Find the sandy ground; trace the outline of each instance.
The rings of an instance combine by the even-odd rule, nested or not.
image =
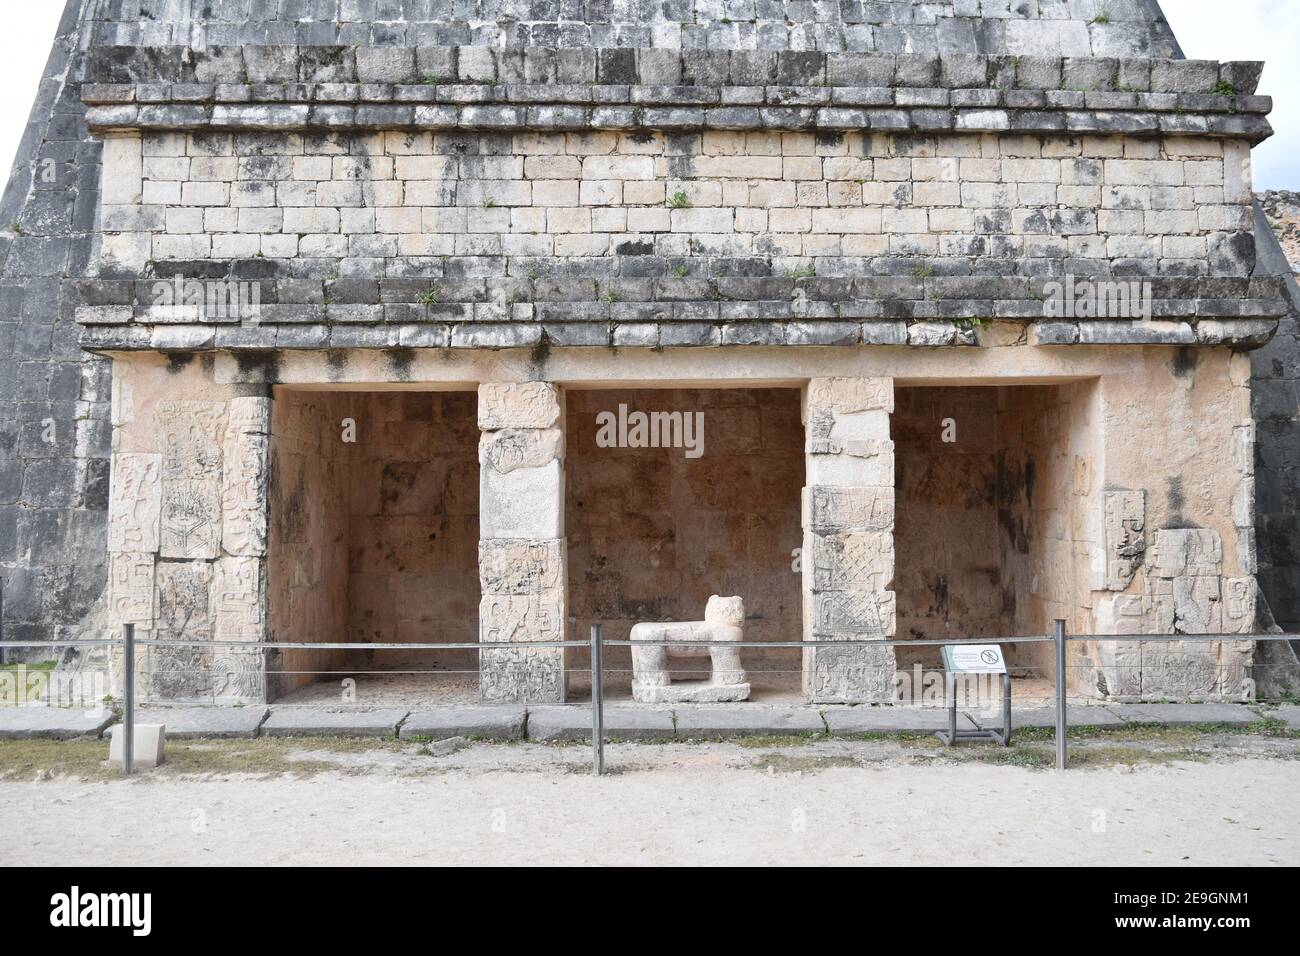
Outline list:
[[[1234,742],[1213,757],[1054,771],[951,758],[935,751],[904,753],[894,744],[835,742],[764,748],[731,743],[609,746],[610,775],[591,777],[585,747],[477,744],[441,759],[398,744],[338,748],[302,740],[277,756],[310,772],[154,774],[87,782],[64,776],[19,782],[0,749],[1,864],[10,865],[187,864],[302,865],[325,864],[981,864],[1224,865],[1300,863],[1300,765],[1293,740],[1270,754]]]

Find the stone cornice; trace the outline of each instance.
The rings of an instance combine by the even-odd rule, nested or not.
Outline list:
[[[785,344],[975,345],[985,323],[1007,321],[1028,325],[1036,344],[1140,344],[1257,346],[1267,341],[1287,307],[1277,278],[1156,278],[1148,280],[1151,320],[1053,317],[1044,299],[1045,280],[1028,278],[876,276],[866,277],[562,280],[291,279],[261,281],[256,317],[213,317],[194,308],[152,306],[154,280],[88,280],[80,283],[77,313],[84,347],[97,349],[495,347],[525,347],[545,341],[562,346]]]
[[[431,129],[438,130],[725,129],[1145,133],[1210,135],[1260,141],[1270,135],[1271,98],[1254,95],[1260,64],[1201,61],[748,52],[570,51],[383,48],[373,60],[359,51],[326,68],[318,55],[304,59],[297,47],[264,47],[179,56],[167,50],[96,49],[82,92],[91,129]],[[421,75],[420,64],[451,71]],[[215,63],[228,67],[211,77]]]

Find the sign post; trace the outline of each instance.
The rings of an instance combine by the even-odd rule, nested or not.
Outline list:
[[[941,651],[950,692],[948,729],[935,734],[948,747],[960,740],[991,740],[1004,747],[1009,745],[1011,737],[1011,681],[1000,646],[993,644],[960,644],[942,646]],[[980,727],[974,730],[957,729],[958,677],[977,676],[1000,675],[1003,690],[1002,701],[1003,725],[1001,730]]]

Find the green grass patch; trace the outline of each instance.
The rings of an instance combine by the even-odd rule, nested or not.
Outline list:
[[[861,766],[861,762],[856,756],[842,754],[830,755],[771,753],[758,758],[755,764],[756,768],[765,771],[784,772],[788,773],[799,772],[813,772],[826,769]]]
[[[828,739],[825,734],[812,734],[768,735],[756,735],[731,738],[731,742],[743,748],[786,747],[793,747],[806,746],[818,741]]]

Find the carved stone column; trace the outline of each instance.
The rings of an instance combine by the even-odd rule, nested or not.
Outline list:
[[[811,380],[805,393],[806,485],[804,490],[802,566],[805,640],[887,639],[895,634],[895,595],[889,588],[894,576],[894,448],[889,436],[889,419],[893,409],[893,381],[888,378],[827,378]],[[876,703],[893,701],[894,649],[859,647],[811,648],[804,653],[804,691],[811,701],[821,703]]]
[[[166,398],[143,404],[139,418],[130,406],[131,389],[124,386],[115,411],[115,428],[137,448],[152,446],[156,450],[114,453],[110,484],[108,622],[115,636],[127,622],[135,625],[137,638],[179,642],[174,646],[143,646],[137,654],[137,687],[141,698],[224,703],[260,702],[266,698],[263,652],[255,646],[264,640],[269,397],[235,397],[225,401]],[[180,644],[214,640],[246,641],[251,647]],[[122,676],[114,654],[113,686],[120,690]]]
[[[480,538],[479,559],[481,589],[480,638],[483,642],[564,640],[567,556],[564,535],[564,423],[559,391],[547,382],[518,383],[485,383],[479,387]],[[480,692],[483,700],[497,702],[563,702],[565,695],[564,649],[513,647],[480,651]]]

